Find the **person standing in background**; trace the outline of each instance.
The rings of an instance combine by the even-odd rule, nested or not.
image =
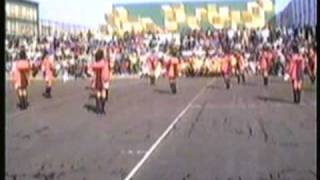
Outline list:
[[[48,51],[45,50],[44,52],[43,59],[41,65],[41,69],[43,73],[44,80],[46,85],[45,86],[45,91],[43,94],[43,96],[47,98],[51,98],[52,96],[51,92],[52,90],[52,85],[55,74],[55,72],[54,61],[53,56],[48,54]]]
[[[105,66],[106,64],[103,57],[103,51],[100,49],[98,49],[95,55],[95,62],[93,62],[90,66],[90,68],[92,75],[93,78],[91,82],[93,86],[94,92],[95,90],[96,106],[96,112],[99,114],[105,114],[105,109],[106,92],[104,86],[104,76],[106,76],[106,68]]]
[[[167,74],[169,80],[170,88],[173,94],[175,94],[177,93],[176,80],[179,74],[179,60],[177,56],[177,50],[176,48],[172,48],[170,53],[171,55],[168,60],[166,64]]]
[[[150,82],[151,85],[155,85],[155,72],[158,64],[158,60],[155,53],[155,50],[152,50],[152,52],[149,56],[147,60],[149,72]]]
[[[29,103],[28,104],[27,91],[27,87],[28,87],[31,67],[30,63],[27,59],[27,57],[26,53],[24,49],[20,50],[19,59],[13,63],[13,66],[11,71],[12,81],[17,94],[18,100],[18,105],[21,109],[22,110],[26,109]]]
[[[232,59],[230,49],[229,47],[226,47],[224,51],[224,56],[221,61],[222,65],[221,63],[221,71],[224,81],[225,81],[226,89],[230,89],[230,85],[232,69],[231,64]]]
[[[303,71],[305,66],[303,57],[302,56],[300,52],[299,53],[298,45],[294,44],[292,48],[293,52],[289,62],[289,72],[288,72],[292,83],[293,97],[293,99],[294,103],[299,104],[301,100],[301,93],[303,81]]]
[[[307,70],[311,83],[314,84],[316,76],[316,71],[317,59],[317,55],[315,51],[315,48],[313,47],[309,47],[307,55]]]

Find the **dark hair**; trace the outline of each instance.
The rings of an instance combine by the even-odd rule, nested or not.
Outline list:
[[[43,55],[41,59],[44,59],[48,54],[48,52],[45,48],[43,51]]]
[[[103,51],[100,49],[98,49],[95,55],[95,59],[96,61],[100,61],[103,57]]]
[[[27,57],[26,53],[24,49],[22,49],[19,54],[19,58],[22,59],[27,59]]]
[[[295,53],[299,53],[299,49],[297,44],[293,44],[295,45],[292,45],[292,51]]]

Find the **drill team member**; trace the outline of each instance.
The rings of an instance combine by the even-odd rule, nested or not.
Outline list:
[[[103,87],[105,92],[105,101],[104,101],[103,102],[103,106],[104,108],[104,104],[106,100],[107,102],[108,100],[109,95],[109,91],[111,80],[111,69],[110,58],[107,54],[107,58],[103,61],[105,62],[102,74],[103,77],[104,87]]]
[[[241,78],[243,83],[245,83],[245,78],[244,69],[245,71],[244,64],[244,58],[239,50],[236,53],[235,51],[236,67],[236,73],[238,85],[240,82],[240,78]]]
[[[105,112],[105,108],[104,110],[106,97],[106,92],[104,88],[105,83],[107,78],[106,69],[107,63],[104,61],[103,56],[103,51],[99,49],[96,53],[95,56],[95,62],[92,63],[90,69],[92,70],[93,74],[93,79],[92,84],[95,92],[96,100],[96,112],[100,114],[104,114]]]
[[[221,72],[224,79],[226,85],[226,89],[230,89],[230,80],[232,71],[231,62],[232,58],[230,57],[232,56],[230,52],[229,48],[226,48],[224,53],[225,53],[223,58],[221,60]]]
[[[311,48],[310,46],[308,55],[307,60],[308,60],[307,67],[309,77],[313,85],[315,81],[316,69],[317,55],[312,47]]]
[[[41,69],[43,73],[43,75],[45,82],[46,86],[45,91],[43,94],[43,96],[47,98],[51,98],[52,97],[51,92],[52,88],[52,84],[55,74],[55,70],[53,58],[52,56],[49,56],[47,51],[45,51],[44,54],[43,59],[41,65]]]
[[[153,49],[152,54],[150,54],[147,60],[148,68],[149,70],[150,84],[153,85],[155,84],[155,79],[156,79],[155,77],[156,69],[158,65],[158,61],[156,55],[155,56],[155,52]]]
[[[168,79],[169,79],[170,87],[173,94],[175,94],[177,93],[176,82],[176,78],[178,77],[179,71],[179,59],[177,58],[177,54],[176,50],[172,50],[171,55],[169,58],[169,59],[166,66]]]
[[[28,60],[27,61],[27,56],[24,50],[21,50],[19,59],[18,60],[14,62],[13,67],[11,72],[12,80],[12,81],[18,97],[18,105],[22,110],[26,109],[28,105],[27,94],[27,89],[29,82],[29,74],[31,70],[31,66]]]
[[[268,82],[269,78],[268,80],[269,71],[271,66],[272,60],[272,55],[270,51],[269,52],[269,48],[266,44],[263,48],[263,51],[261,55],[260,56],[259,60],[260,70],[262,73],[264,84],[266,87],[268,84]]]
[[[300,53],[297,45],[293,45],[292,49],[293,51],[293,53],[290,59],[289,70],[289,75],[292,82],[293,96],[294,103],[299,104],[301,99],[301,94],[303,79],[304,61],[304,60]]]

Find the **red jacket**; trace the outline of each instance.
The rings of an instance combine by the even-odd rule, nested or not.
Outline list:
[[[13,67],[11,71],[12,82],[14,86],[16,89],[20,87],[24,87],[25,88],[28,84],[28,73],[30,72],[31,68],[31,66],[27,59],[25,60],[21,59],[23,60],[19,60],[15,62],[14,61]]]
[[[263,52],[260,57],[259,61],[260,67],[262,71],[267,70],[270,68],[272,63],[273,57],[272,53],[268,52]]]
[[[91,81],[92,84],[91,84],[93,88],[96,88],[97,84],[103,84],[110,81],[111,79],[111,74],[110,65],[108,61],[106,60],[100,60],[100,61],[92,63],[89,67],[90,71],[93,71],[94,73],[92,78]],[[101,80],[101,82],[96,82],[97,78]],[[99,75],[99,77],[96,76]]]
[[[221,64],[221,69],[222,73],[227,74],[231,72],[231,59],[232,61],[231,56],[230,54],[226,54],[222,59]]]
[[[149,70],[153,72],[153,70],[154,72],[157,66],[158,62],[158,61],[155,55],[150,55],[147,60],[148,64],[148,66]]]
[[[172,57],[171,57],[168,62],[167,65],[167,76],[170,78],[176,78],[178,76],[179,72],[179,62],[178,58]]]
[[[49,81],[53,80],[54,76],[54,66],[53,59],[51,59],[47,57],[42,61],[41,66],[41,68],[44,74],[45,81]]]
[[[297,54],[293,54],[290,60],[289,65],[289,75],[292,80],[296,80],[301,77],[298,77],[303,75],[303,71],[305,66],[303,57],[301,55]]]

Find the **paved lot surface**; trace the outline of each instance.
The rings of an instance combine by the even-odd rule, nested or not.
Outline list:
[[[306,89],[303,93],[301,106],[292,104],[291,90],[289,84],[277,78],[272,78],[270,87],[264,88],[260,79],[252,76],[245,85],[234,84],[230,90],[225,90],[222,78],[208,78],[180,79],[178,83],[178,95],[170,95],[168,80],[160,79],[155,87],[150,87],[145,79],[115,80],[112,84],[111,93],[106,116],[98,116],[86,108],[94,105],[93,99],[88,99],[89,91],[84,89],[89,81],[70,81],[66,83],[56,82],[53,91],[53,99],[47,100],[42,97],[43,85],[40,81],[33,82],[30,88],[30,108],[25,111],[16,110],[16,100],[11,87],[7,83],[6,96],[6,179],[30,179],[119,180],[124,179],[177,116],[185,109],[185,112],[169,134],[159,144],[134,175],[132,179],[141,180],[223,180],[304,179],[316,179],[316,102],[315,88],[310,85],[307,79],[305,83]]]

